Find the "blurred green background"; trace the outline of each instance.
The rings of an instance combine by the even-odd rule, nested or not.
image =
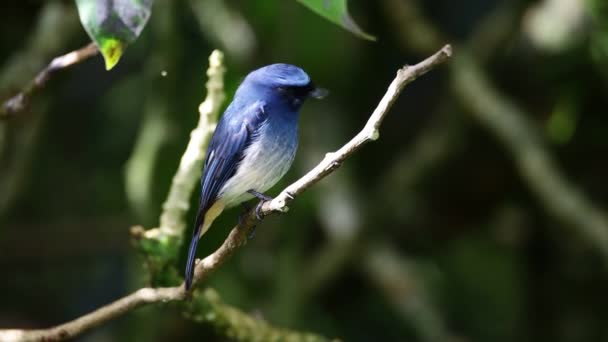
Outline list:
[[[366,121],[401,65],[417,63],[447,42],[453,43],[455,59],[408,86],[387,117],[378,142],[366,146],[335,173],[298,198],[287,215],[269,217],[258,227],[255,238],[202,286],[213,286],[225,302],[279,326],[354,341],[608,341],[608,224],[604,215],[608,204],[608,138],[608,3],[602,0],[349,1],[354,19],[378,41],[363,41],[293,1],[157,0],[145,30],[114,69],[107,73],[99,55],[58,74],[34,98],[27,111],[0,123],[0,328],[43,328],[74,318],[146,285],[149,279],[141,257],[130,244],[129,228],[134,225],[154,227],[178,162],[198,118],[197,106],[204,98],[208,55],[215,47],[225,51],[227,103],[243,76],[254,68],[279,61],[299,65],[332,94],[324,100],[308,102],[302,110],[300,148],[293,168],[271,194],[275,194],[353,136]],[[23,87],[51,59],[90,42],[79,23],[73,1],[4,1],[0,6],[0,94],[4,100]],[[76,339],[82,341],[230,341],[211,325],[191,322],[175,306],[159,305],[137,310]],[[237,220],[240,208],[225,213],[201,242],[200,257],[217,248]]]

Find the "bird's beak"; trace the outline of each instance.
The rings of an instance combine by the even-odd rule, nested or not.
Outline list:
[[[325,97],[329,94],[329,92],[328,90],[323,88],[315,87],[309,94],[310,97],[318,99],[321,99]]]

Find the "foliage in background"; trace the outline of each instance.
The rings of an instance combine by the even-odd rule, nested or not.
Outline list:
[[[297,1],[323,17],[364,39],[375,41],[375,37],[363,31],[356,23],[349,14],[347,4],[347,0],[297,0]]]
[[[119,61],[127,46],[133,43],[139,36],[147,23],[151,13],[154,0],[75,0],[82,25],[92,40],[98,47],[104,58],[107,71],[112,69]],[[296,0],[314,12],[334,23],[341,26],[359,37],[370,40],[376,39],[359,28],[348,12],[346,0],[329,1],[325,0]],[[203,12],[206,8],[204,2],[200,7]]]

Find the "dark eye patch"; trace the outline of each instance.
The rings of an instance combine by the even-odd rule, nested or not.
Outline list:
[[[308,85],[302,86],[280,86],[276,88],[275,88],[278,92],[292,97],[301,98],[307,97],[310,93],[315,88],[313,84],[309,83]]]
[[[293,87],[292,90],[293,94],[297,97],[306,97],[311,92],[312,88],[313,87],[307,86],[303,86],[305,87]]]

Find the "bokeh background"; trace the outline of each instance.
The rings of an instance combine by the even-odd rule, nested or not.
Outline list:
[[[362,127],[400,66],[418,62],[447,42],[454,43],[455,59],[408,86],[384,123],[380,140],[364,148],[335,173],[296,200],[288,215],[266,218],[253,240],[204,284],[215,289],[223,301],[279,326],[353,341],[608,341],[608,182],[606,178],[608,167],[608,6],[604,0],[517,0],[417,1],[411,0],[349,1],[354,19],[378,39],[376,43],[359,39],[293,1],[156,0],[148,26],[115,69],[107,73],[99,55],[56,76],[34,98],[27,111],[0,124],[0,328],[47,327],[77,317],[149,283],[142,256],[130,245],[129,228],[134,225],[155,226],[173,174],[198,116],[197,107],[204,97],[208,54],[216,47],[226,52],[226,88],[229,99],[246,72],[268,63],[285,62],[303,66],[317,83],[332,91],[327,99],[307,103],[302,111],[300,148],[294,167],[272,193],[280,190],[350,138]],[[0,4],[0,92],[3,100],[22,88],[52,58],[85,45],[90,41],[79,23],[73,1],[5,1]],[[222,341],[231,340],[211,324],[188,321],[177,306],[159,305],[134,311],[77,339],[81,341]],[[221,243],[238,218],[239,209],[225,213],[201,242],[198,255],[206,255]]]

